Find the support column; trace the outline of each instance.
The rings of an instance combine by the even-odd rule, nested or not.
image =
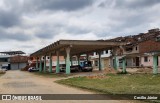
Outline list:
[[[38,67],[38,57],[36,57],[36,70]]]
[[[66,56],[64,56],[65,62],[66,65]]]
[[[70,59],[71,63],[71,66],[73,66],[73,62],[72,55]]]
[[[66,48],[66,55],[67,53],[66,62],[66,74],[70,74],[70,47]]]
[[[157,55],[153,55],[153,74],[158,74],[158,63],[157,65],[158,60],[158,56]]]
[[[40,67],[39,72],[42,72],[42,60],[40,55]]]
[[[121,59],[123,60],[122,64],[123,62],[122,68],[122,72],[125,73],[126,73],[126,58],[124,57]]]
[[[50,63],[49,68],[49,72],[52,73],[52,52],[50,55]]]
[[[101,56],[101,52],[98,52],[99,58],[99,71],[103,70],[102,69],[102,66],[101,61],[102,63]]]
[[[56,51],[57,56],[57,60],[56,64],[57,62],[56,67],[56,73],[59,73],[60,72],[59,61],[59,51]]]
[[[46,54],[44,57],[44,68],[43,69],[45,70],[43,70],[45,74],[46,70]]]
[[[114,69],[117,70],[118,68],[118,61],[119,63],[117,56],[115,56],[114,59]]]
[[[119,60],[117,56],[116,58],[117,70],[119,67]]]
[[[87,63],[89,60],[89,54],[87,52],[86,57]]]
[[[80,55],[77,55],[78,66],[79,64],[80,66]]]

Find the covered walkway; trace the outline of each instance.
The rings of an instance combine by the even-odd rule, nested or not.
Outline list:
[[[85,54],[87,55],[93,52],[97,52],[99,55],[99,70],[102,70],[101,63],[101,52],[104,50],[108,50],[108,49],[112,50],[113,48],[121,46],[126,44],[127,43],[119,42],[113,42],[102,40],[60,40],[47,46],[39,50],[32,54],[30,55],[36,57],[37,59],[36,67],[38,68],[38,58],[41,58],[43,55],[44,57],[44,64],[43,71],[46,72],[46,56],[50,56],[50,62],[49,71],[52,72],[52,61],[51,57],[53,56],[57,56],[56,73],[58,73],[60,72],[59,63],[59,56],[64,56],[66,60],[66,74],[70,74],[70,68],[71,62],[70,60],[72,56],[77,56],[78,60],[77,60],[79,65],[80,61],[80,59],[79,61],[80,55]],[[39,68],[41,73],[42,71],[42,60],[40,59],[40,66]],[[87,59],[88,61],[88,58]]]

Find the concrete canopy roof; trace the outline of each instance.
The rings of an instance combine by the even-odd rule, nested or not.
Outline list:
[[[6,51],[4,52],[0,52],[0,53],[9,55],[22,54],[26,54],[22,51]]]
[[[77,55],[81,54],[94,52],[99,51],[110,49],[114,48],[112,47],[122,46],[120,45],[124,45],[127,43],[119,42],[113,42],[102,40],[60,40],[58,41],[53,43],[37,51],[30,55],[33,56],[37,56],[50,55],[48,54],[52,53],[52,55],[56,55],[56,51],[59,51],[61,56],[62,55],[65,56],[66,54],[65,48],[70,47],[71,49],[70,55]]]

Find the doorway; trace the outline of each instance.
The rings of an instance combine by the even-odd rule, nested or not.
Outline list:
[[[159,60],[157,55],[157,66],[159,66]]]
[[[136,66],[138,67],[140,63],[139,57],[136,57]]]

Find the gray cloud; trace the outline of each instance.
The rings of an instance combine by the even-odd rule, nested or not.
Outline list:
[[[19,24],[20,22],[20,15],[18,13],[11,11],[0,10],[0,26],[3,27],[11,27]]]
[[[37,24],[37,28],[39,28],[39,32],[38,30],[34,35],[36,38],[43,39],[53,39],[54,36],[59,34],[61,31],[61,29],[66,27],[67,26],[63,24],[58,22],[59,23],[49,24],[44,23],[43,25],[39,25],[39,27]]]
[[[31,36],[25,35],[27,34],[19,33],[13,33],[9,32],[11,33],[5,31],[4,29],[0,29],[0,37],[1,35],[0,39],[1,41],[12,40],[23,42],[23,41],[27,41],[31,40]]]
[[[29,3],[28,1],[28,0],[26,1],[27,3],[26,7],[27,6],[31,7],[31,9],[38,10],[55,10],[53,11],[57,10],[68,11],[73,11],[77,10],[82,9],[90,5],[95,1],[93,0],[29,0]]]
[[[23,42],[21,41],[27,41],[31,40],[31,37],[29,35],[23,34],[11,34],[13,35],[8,35],[7,38],[8,39],[19,41]]]
[[[35,36],[41,39],[49,39],[53,38],[54,34],[44,33],[38,33],[40,34],[35,34]]]
[[[1,0],[5,3],[0,7],[0,33],[1,37],[0,38],[1,42],[10,41],[12,40],[17,41],[23,44],[23,48],[32,48],[32,46],[26,46],[22,43],[28,41],[34,43],[35,43],[33,49],[38,48],[39,41],[45,41],[42,43],[43,45],[47,44],[46,41],[50,43],[50,42],[54,42],[53,40],[59,39],[63,38],[63,35],[69,37],[78,37],[74,39],[79,39],[83,33],[83,36],[87,35],[88,38],[91,35],[98,39],[109,36],[115,37],[119,36],[128,35],[134,34],[147,31],[149,29],[151,29],[160,25],[159,19],[160,15],[160,11],[158,11],[160,4],[160,0],[101,0]]]
[[[151,29],[151,26],[152,24],[157,22],[156,16],[157,17],[159,17],[160,15],[160,11],[157,11],[158,7],[159,4],[160,6],[160,1],[158,0],[123,0],[105,0],[97,6],[103,8],[107,10],[108,8],[109,14],[108,12],[108,17],[110,21],[112,21],[114,22],[110,24],[111,29],[107,32],[111,35],[116,36],[128,35],[132,35],[137,33],[137,34],[144,31],[148,29]],[[108,26],[107,24],[106,26]]]
[[[73,26],[69,26],[65,28],[65,31],[70,34],[73,35],[71,34],[76,35],[85,34],[91,32],[91,31],[86,28],[82,28]]]
[[[160,3],[160,0],[129,0],[131,1],[126,0],[120,1],[122,0],[116,0],[116,5],[114,6],[124,8],[130,9],[128,8],[134,9],[138,9],[136,8],[140,9],[153,6],[159,3]]]
[[[123,9],[133,9],[133,10],[137,9],[141,9],[149,7],[151,7],[160,3],[160,0],[106,0],[102,1],[98,6],[101,7],[109,7],[113,4],[114,4],[114,8]]]
[[[98,7],[110,7],[112,3],[113,5],[114,1],[115,0],[107,0],[100,2],[98,5]]]
[[[26,48],[31,49],[35,47],[31,45],[22,45],[18,47],[22,48]]]

